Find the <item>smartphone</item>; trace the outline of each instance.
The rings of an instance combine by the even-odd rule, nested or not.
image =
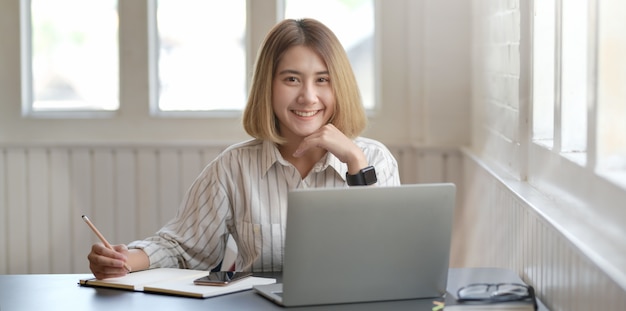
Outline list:
[[[247,272],[236,272],[221,271],[217,272],[212,272],[207,276],[194,280],[194,285],[223,286],[227,285],[231,283],[245,278],[251,276],[251,273]]]

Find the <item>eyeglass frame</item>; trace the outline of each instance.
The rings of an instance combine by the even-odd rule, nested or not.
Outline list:
[[[457,302],[472,302],[470,301],[478,302],[489,302],[493,303],[498,302],[523,301],[526,300],[531,299],[533,304],[534,310],[538,310],[538,305],[536,300],[536,296],[534,288],[532,286],[523,284],[515,283],[473,283],[462,287],[457,290]],[[462,298],[461,291],[470,287],[475,286],[486,286],[485,292],[489,293],[489,289],[493,287],[497,290],[493,291],[496,293],[499,287],[505,285],[512,285],[521,287],[526,289],[527,294],[522,296],[519,295],[515,298],[496,299],[499,296],[490,296],[486,298]]]

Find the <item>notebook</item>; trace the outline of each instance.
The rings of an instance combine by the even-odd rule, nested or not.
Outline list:
[[[156,293],[198,298],[205,298],[227,294],[251,289],[254,285],[275,283],[276,280],[272,278],[250,277],[225,286],[215,286],[195,285],[193,280],[209,275],[210,271],[171,268],[157,268],[153,269],[133,272],[121,277],[104,279],[88,278],[78,280],[81,286],[101,287],[134,291],[149,293]]]
[[[299,306],[440,297],[445,293],[447,279],[456,188],[450,183],[435,184],[415,184],[392,187],[356,187],[295,190],[288,194],[288,202],[282,283],[253,286],[256,292],[282,306]]]

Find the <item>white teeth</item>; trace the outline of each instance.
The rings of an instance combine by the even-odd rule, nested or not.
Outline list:
[[[307,112],[303,111],[294,111],[296,110],[292,111],[297,115],[303,117],[309,117],[314,115],[318,112],[316,111],[311,111]]]

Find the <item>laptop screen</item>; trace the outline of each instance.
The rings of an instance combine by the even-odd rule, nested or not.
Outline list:
[[[283,305],[304,305],[436,297],[443,295],[446,287],[455,199],[455,186],[449,183],[404,185],[395,187],[362,187],[296,190],[289,193],[283,274]]]

